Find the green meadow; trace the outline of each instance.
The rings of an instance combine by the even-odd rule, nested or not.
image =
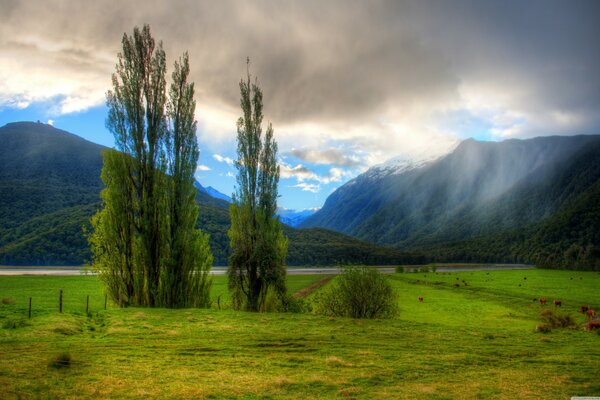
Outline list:
[[[242,398],[246,399],[307,398],[559,399],[575,396],[600,396],[600,334],[582,329],[586,319],[578,310],[584,304],[600,310],[600,273],[547,270],[516,270],[443,273],[400,273],[388,275],[399,295],[399,315],[393,320],[360,320],[324,317],[312,314],[236,312],[230,309],[226,277],[215,277],[212,309],[155,309],[104,307],[104,291],[95,276],[0,276],[0,399],[191,398]],[[556,309],[551,303],[555,299],[563,301],[558,312],[574,316],[576,327],[555,329],[548,333],[537,333],[542,309]],[[310,304],[324,275],[288,276],[289,292],[308,294],[304,301]],[[58,292],[62,287],[64,294],[63,314],[58,313]],[[64,366],[56,361],[63,353],[70,360]],[[32,297],[32,319],[27,318],[29,296]],[[90,295],[90,313],[86,315],[86,296]],[[538,297],[547,297],[548,305],[539,305]]]

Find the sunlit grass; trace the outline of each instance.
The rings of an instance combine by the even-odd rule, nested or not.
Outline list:
[[[600,274],[534,270],[438,274],[396,274],[390,277],[399,292],[400,315],[394,320],[358,320],[322,317],[309,314],[250,313],[227,310],[112,308],[103,312],[103,291],[95,277],[0,277],[0,297],[13,297],[14,304],[0,305],[0,321],[19,319],[25,323],[14,329],[0,328],[0,398],[336,398],[567,398],[573,395],[599,395],[600,335],[579,329],[554,330],[548,334],[534,333],[541,307],[534,297],[561,298],[564,310],[575,315],[580,302],[600,306]],[[318,276],[290,276],[289,288],[292,293],[322,278]],[[216,277],[212,296],[227,300],[226,277]],[[26,302],[31,294],[39,307],[30,321],[26,319]],[[55,368],[48,366],[65,352],[71,357],[68,367]],[[58,290],[62,287],[65,293],[65,314],[57,314]],[[84,316],[86,295],[93,299],[91,317]],[[456,276],[468,284],[455,287]],[[577,315],[577,322],[583,322],[583,316]],[[527,287],[521,282],[526,274]]]

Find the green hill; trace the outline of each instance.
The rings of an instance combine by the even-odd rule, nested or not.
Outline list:
[[[77,265],[85,262],[90,254],[82,229],[100,205],[102,153],[105,147],[87,141],[75,135],[40,123],[20,122],[8,124],[0,128],[0,232],[0,264],[17,265]],[[285,232],[290,239],[288,265],[322,265],[342,262],[380,264],[391,264],[420,261],[422,257],[404,253],[397,250],[374,245],[330,231],[321,229],[313,230],[286,228]],[[229,252],[229,240],[226,234],[230,224],[227,202],[212,197],[203,191],[198,191],[197,198],[200,205],[199,227],[210,234],[210,242],[216,264],[225,266]]]

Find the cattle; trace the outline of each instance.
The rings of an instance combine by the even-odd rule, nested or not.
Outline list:
[[[547,301],[547,299],[542,297],[542,298],[539,299],[540,304],[542,305],[546,305]]]
[[[589,321],[587,324],[587,329],[591,331],[592,330],[596,329],[600,329],[600,321],[595,320],[593,321]]]
[[[587,314],[586,312],[587,317],[591,319],[591,318],[595,317],[596,314],[594,309],[588,309]]]
[[[585,314],[589,310],[589,306],[585,305],[583,305],[580,307],[581,313]]]
[[[419,302],[423,302],[424,300],[424,298],[422,297],[420,297],[418,298]]]
[[[562,306],[562,302],[559,300],[554,300],[554,302],[553,302],[555,307],[560,307]]]

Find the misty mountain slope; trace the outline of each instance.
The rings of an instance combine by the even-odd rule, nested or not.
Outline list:
[[[369,241],[406,248],[432,243],[440,243],[467,238],[537,222],[550,215],[573,194],[572,179],[567,171],[574,160],[600,140],[599,136],[575,136],[571,137],[543,137],[527,140],[510,140],[500,143],[466,140],[447,156],[421,167],[400,174],[373,178],[368,172],[343,186],[330,196],[322,209],[301,226],[319,226],[335,229]],[[594,173],[576,175],[582,182],[587,175],[587,184],[594,180]],[[588,167],[584,161],[583,172]]]
[[[428,223],[423,223],[410,238],[401,243],[408,248],[417,245],[440,243],[483,235],[536,223],[550,217],[555,213],[593,185],[600,179],[600,164],[598,160],[600,153],[600,139],[581,147],[568,157],[558,159],[553,163],[541,165],[517,182],[509,189],[496,197],[474,204],[467,202],[454,213],[444,218],[433,219]],[[393,229],[390,234],[394,234]]]
[[[0,128],[0,264],[25,265],[72,265],[81,264],[89,260],[90,254],[88,245],[82,231],[83,226],[89,226],[89,219],[100,206],[102,151],[106,148],[87,141],[77,136],[40,123],[23,122],[10,124]],[[415,260],[415,256],[392,249],[378,246],[327,230],[301,230],[285,227],[285,231],[289,238],[290,251],[287,260],[290,265],[319,264],[333,264],[340,262],[389,264]],[[227,234],[230,224],[227,201],[210,196],[198,183],[196,200],[200,203],[198,226],[210,235],[210,244],[217,264],[225,265],[229,254],[229,239]]]
[[[538,223],[524,226],[520,228],[503,230],[495,233],[486,234],[466,240],[421,246],[414,249],[429,255],[430,260],[445,261],[476,262],[526,262],[549,268],[583,269],[600,271],[600,181],[597,181],[555,213]]]

